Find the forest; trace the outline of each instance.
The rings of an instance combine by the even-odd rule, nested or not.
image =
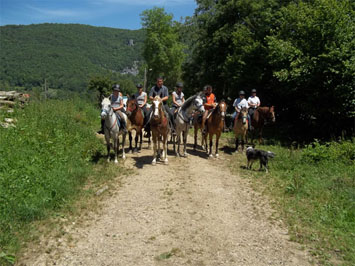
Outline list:
[[[97,76],[110,76],[114,80],[125,78],[131,74],[121,75],[123,69],[132,67],[134,62],[143,60],[141,53],[145,33],[141,30],[127,30],[76,24],[37,24],[39,25],[18,26],[10,25],[0,27],[0,59],[0,86],[4,89],[17,87],[21,89],[31,89],[35,87],[42,87],[46,84],[49,88],[70,91],[81,91],[86,90],[90,78]],[[129,40],[133,40],[133,45],[129,45]]]

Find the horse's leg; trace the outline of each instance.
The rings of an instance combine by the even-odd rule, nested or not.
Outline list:
[[[165,154],[162,154],[160,146],[161,138],[161,136],[159,136],[158,139],[158,152],[157,150],[160,161],[164,155]]]
[[[164,164],[168,164],[167,151],[167,146],[168,134],[165,135],[167,136],[163,136],[163,156],[162,158],[164,162]]]
[[[244,137],[242,137],[241,143],[242,147],[241,150],[243,153],[244,149]]]
[[[238,135],[236,135],[235,139],[235,143],[236,149],[235,147],[235,152],[238,153],[238,148],[239,142]]]
[[[212,153],[213,139],[213,134],[210,133],[209,136],[209,157],[213,157]],[[207,149],[207,139],[206,141],[206,151]]]
[[[195,125],[194,128],[194,146],[193,147],[194,151],[196,151],[197,143],[197,137],[198,129]]]
[[[219,157],[218,150],[219,139],[221,134],[222,133],[217,133],[216,136],[216,147],[215,156],[218,157]]]
[[[118,161],[117,156],[118,156],[118,152],[119,146],[118,148],[119,142],[119,136],[116,134],[115,133],[114,140],[114,150],[115,156],[114,161],[117,165]]]
[[[188,153],[187,155],[186,149],[187,143],[188,127],[187,130],[182,133],[184,134],[183,137],[184,148],[184,152],[183,156],[186,157],[187,157]]]
[[[110,138],[109,134],[105,134],[106,143],[107,149],[107,162],[110,162],[110,150],[111,146],[110,142]]]
[[[141,129],[139,135],[140,139],[139,152],[142,148],[142,144],[143,134],[143,130]]]
[[[259,134],[259,144],[262,144],[263,142],[262,135],[263,127],[260,127]]]
[[[136,129],[135,136],[135,146],[134,153],[137,153],[138,151],[138,133]]]
[[[122,158],[125,159],[126,159],[125,150],[125,142],[127,133],[123,133],[122,138]]]
[[[153,143],[153,158],[152,165],[156,165],[157,149],[156,143],[157,141],[156,135],[153,133],[152,139]]]
[[[178,136],[175,136],[171,135],[173,144],[173,149],[176,156],[179,156],[178,152],[177,154],[176,143],[176,138],[178,138]]]
[[[132,132],[130,131],[128,132],[129,136],[129,151],[127,152],[132,153]]]

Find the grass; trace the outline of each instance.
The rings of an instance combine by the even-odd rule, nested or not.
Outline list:
[[[276,157],[270,161],[270,173],[256,171],[260,165],[254,163],[254,171],[245,170],[246,159],[244,154],[236,155],[231,164],[232,169],[251,179],[255,188],[270,196],[284,221],[288,224],[291,239],[311,247],[311,253],[317,257],[318,261],[326,265],[338,264],[355,265],[355,151],[355,142],[351,141],[332,142],[321,144],[318,140],[302,149],[285,148],[279,145],[261,145],[256,148],[276,152]],[[225,138],[232,137],[226,133]]]
[[[98,111],[90,104],[78,99],[61,101],[53,100],[42,102],[32,102],[23,109],[17,109],[14,113],[10,114],[0,111],[0,119],[10,116],[17,119],[16,128],[0,129],[0,264],[12,264],[15,260],[15,256],[23,246],[23,242],[31,239],[34,224],[51,216],[57,215],[65,210],[72,211],[76,201],[81,197],[94,194],[93,188],[98,186],[107,179],[117,175],[117,167],[108,167],[101,155],[105,152],[105,147],[95,135],[95,129],[99,129],[99,122]]]

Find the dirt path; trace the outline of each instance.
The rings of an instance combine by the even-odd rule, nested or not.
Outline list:
[[[305,251],[301,251],[300,246],[289,241],[287,230],[269,218],[272,212],[265,199],[253,192],[246,180],[231,174],[224,162],[231,159],[231,155],[225,155],[220,151],[220,159],[207,159],[202,152],[193,153],[190,146],[188,158],[175,158],[170,153],[168,166],[160,164],[154,167],[150,165],[152,151],[146,149],[146,143],[141,154],[129,155],[125,163],[127,167],[135,169],[134,174],[124,178],[122,186],[105,200],[99,213],[83,226],[73,226],[67,230],[73,240],[56,239],[57,246],[50,252],[42,252],[39,256],[26,259],[18,264],[27,265],[186,265],[308,265],[309,257]]]

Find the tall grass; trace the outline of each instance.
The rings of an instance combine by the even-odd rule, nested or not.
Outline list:
[[[355,264],[355,160],[355,141],[330,142],[322,144],[316,141],[303,149],[288,149],[277,145],[259,146],[257,148],[274,151],[277,155],[270,163],[270,173],[242,170],[245,175],[252,174],[252,179],[257,188],[261,189],[275,199],[276,205],[279,209],[284,220],[288,223],[292,239],[301,243],[307,243],[312,249],[312,253],[318,257],[319,261],[328,264],[338,263]],[[239,167],[245,164],[245,155],[237,157]],[[254,166],[256,171],[258,166]]]
[[[12,116],[17,119],[16,127],[5,129],[0,127],[0,265],[2,257],[6,259],[7,253],[16,251],[20,237],[19,232],[31,222],[45,217],[51,211],[62,207],[78,190],[93,169],[92,157],[103,146],[95,135],[93,129],[99,125],[98,113],[93,106],[79,99],[62,101],[54,100],[43,102],[34,102],[22,109],[17,109]],[[11,262],[11,255],[7,260]],[[4,112],[0,116],[4,116]]]

